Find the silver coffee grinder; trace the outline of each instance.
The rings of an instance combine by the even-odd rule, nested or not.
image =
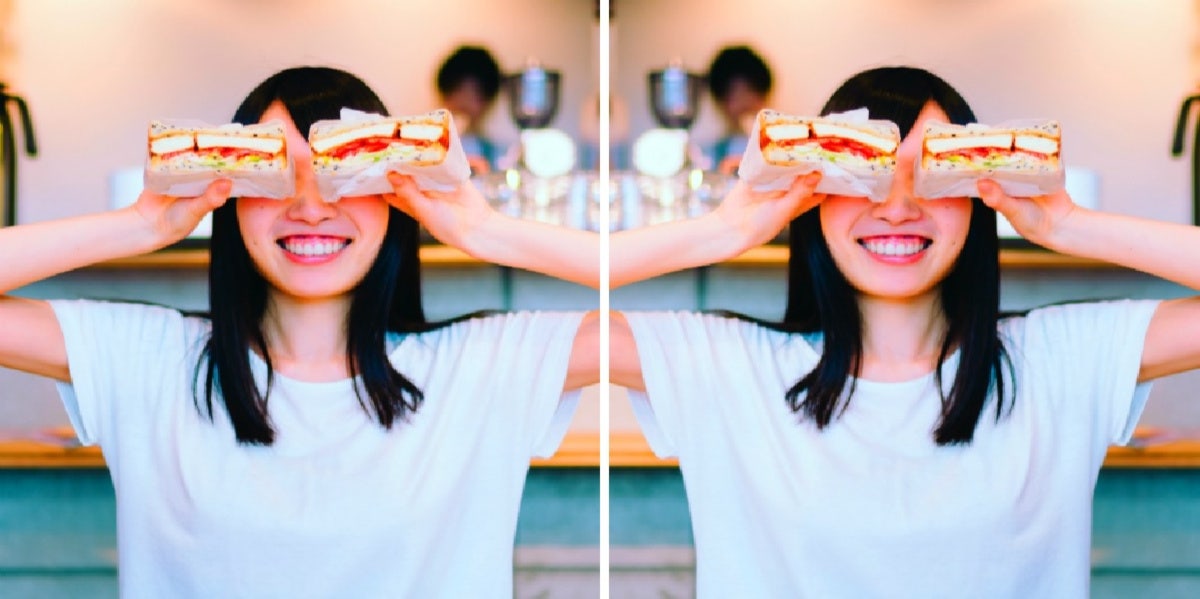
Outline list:
[[[687,71],[677,59],[662,69],[648,73],[648,95],[651,111],[658,126],[643,133],[635,140],[632,150],[632,161],[637,177],[638,201],[636,206],[630,205],[625,209],[640,211],[635,219],[646,225],[690,216],[689,199],[703,174],[701,165],[691,158],[698,155],[691,142],[689,131],[697,116],[704,84],[704,76]]]
[[[565,197],[570,185],[569,175],[576,164],[576,147],[572,139],[563,131],[550,127],[558,111],[561,86],[561,73],[542,67],[536,60],[530,59],[522,71],[505,77],[504,84],[510,103],[510,114],[520,131],[518,167],[505,172],[505,183],[528,203],[523,211],[527,217],[557,224],[567,224],[568,216],[557,201]]]

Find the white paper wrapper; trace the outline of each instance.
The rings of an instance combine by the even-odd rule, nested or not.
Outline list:
[[[169,171],[151,170],[150,155],[148,150],[144,162],[143,186],[146,190],[166,195],[181,197],[193,197],[202,194],[212,181],[225,177],[233,182],[229,197],[260,197],[283,199],[294,196],[295,185],[294,167],[289,153],[287,168],[281,171],[239,171],[216,169]],[[217,126],[195,120],[183,119],[161,119],[157,121],[173,127],[193,129],[252,129],[260,125],[244,126],[236,123]],[[267,124],[280,124],[276,121]]]
[[[836,195],[867,197],[874,201],[883,201],[889,193],[894,173],[883,173],[869,177],[856,176],[832,163],[825,161],[817,161],[786,167],[772,165],[766,162],[759,146],[761,119],[756,119],[738,171],[738,176],[749,183],[757,192],[787,189],[797,176],[816,171],[822,172],[822,178],[815,191]],[[842,113],[829,114],[825,118],[860,124],[869,120],[868,109],[862,108]]]
[[[394,189],[386,177],[387,173],[394,171],[412,176],[419,188],[440,191],[451,191],[470,178],[470,167],[452,116],[448,113],[450,141],[445,159],[437,165],[420,166],[392,161],[378,162],[357,170],[343,169],[334,174],[318,174],[317,183],[323,198],[327,201],[334,201],[340,197],[391,193]],[[354,123],[387,120],[391,118],[347,108],[342,108],[339,121]],[[320,121],[327,123],[336,121]]]
[[[914,163],[914,195],[927,199],[968,196],[973,197],[978,196],[977,180],[988,178],[996,181],[1007,195],[1014,197],[1030,197],[1049,194],[1064,188],[1066,179],[1065,167],[1060,154],[1058,169],[1041,172],[984,171],[974,170],[948,171],[929,171],[923,168],[919,157]],[[1047,119],[1022,119],[1002,122],[991,127],[1009,129],[1027,128],[1035,125],[1047,123]]]

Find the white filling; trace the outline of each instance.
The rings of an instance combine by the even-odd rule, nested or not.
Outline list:
[[[438,125],[418,124],[401,124],[399,138],[428,141],[437,141],[442,135],[444,128]]]
[[[770,125],[764,128],[766,135],[770,140],[775,141],[798,139],[804,139],[809,137],[809,128],[807,124],[780,124],[778,125]]]
[[[835,137],[853,140],[875,148],[887,153],[893,152],[898,144],[897,140],[878,136],[863,130],[831,123],[818,122],[812,122],[813,135],[819,137]]]
[[[913,255],[925,249],[926,245],[925,240],[905,240],[901,241],[893,240],[865,240],[863,243],[867,250],[876,254],[892,256],[904,256]]]
[[[194,145],[194,140],[191,133],[177,135],[172,135],[155,139],[150,142],[150,152],[157,155],[165,154],[187,149],[191,149]]]
[[[282,139],[274,138],[234,136],[205,133],[198,133],[196,139],[198,149],[204,149],[218,147],[247,149],[270,154],[278,153],[283,147],[284,142]]]
[[[312,140],[310,144],[314,152],[323,153],[333,148],[359,140],[374,137],[390,137],[394,135],[396,130],[396,122],[383,122],[375,124],[363,126],[326,137]]]
[[[1035,135],[1016,135],[1014,145],[1018,149],[1044,154],[1056,154],[1059,150],[1059,143],[1056,139]]]
[[[324,241],[306,240],[302,241],[288,240],[284,244],[286,250],[292,253],[303,256],[321,256],[330,255],[339,252],[348,245],[348,241]]]
[[[999,133],[990,135],[934,138],[926,138],[925,143],[929,151],[934,154],[938,154],[970,148],[997,148],[1008,149],[1012,147],[1013,137],[1011,133]]]

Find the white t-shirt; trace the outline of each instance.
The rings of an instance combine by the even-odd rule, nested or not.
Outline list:
[[[688,313],[625,314],[635,336],[647,392],[630,394],[644,434],[658,456],[678,455],[692,517],[700,598],[1038,597],[1081,598],[1088,596],[1092,494],[1108,445],[1128,441],[1151,386],[1136,383],[1145,334],[1156,303],[1143,301],[1068,305],[1035,310],[1025,317],[1003,320],[999,329],[1014,366],[1016,399],[1011,414],[997,423],[994,402],[987,405],[970,445],[937,447],[932,438],[941,409],[932,374],[907,382],[883,383],[859,380],[847,410],[823,431],[789,410],[784,393],[818,363],[819,342],[812,336],[776,332],[740,320]],[[942,366],[946,391],[953,382],[959,359],[956,353]]]
[[[82,442],[100,444],[115,485],[118,516],[119,580],[122,597],[143,598],[511,597],[512,557],[518,509],[531,456],[552,454],[563,437],[579,394],[562,392],[571,346],[583,314],[519,313],[473,319],[431,332],[397,337],[389,360],[424,392],[426,398],[414,416],[386,431],[361,407],[349,381],[306,383],[276,374],[268,405],[277,439],[272,446],[238,445],[220,398],[214,398],[214,421],[202,416],[193,403],[192,388],[199,353],[210,329],[209,322],[155,306],[77,301],[51,302],[64,332],[73,383],[58,386],[68,413]],[[256,356],[251,360],[261,386],[266,365]]]

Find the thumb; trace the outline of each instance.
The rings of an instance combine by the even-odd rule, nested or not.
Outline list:
[[[982,179],[977,182],[977,189],[984,204],[998,211],[1002,212],[1006,205],[1007,196],[995,181],[988,179]]]
[[[202,194],[190,202],[188,206],[189,211],[197,213],[200,217],[220,207],[229,199],[229,195],[232,188],[232,181],[228,179],[217,179],[209,184]]]

